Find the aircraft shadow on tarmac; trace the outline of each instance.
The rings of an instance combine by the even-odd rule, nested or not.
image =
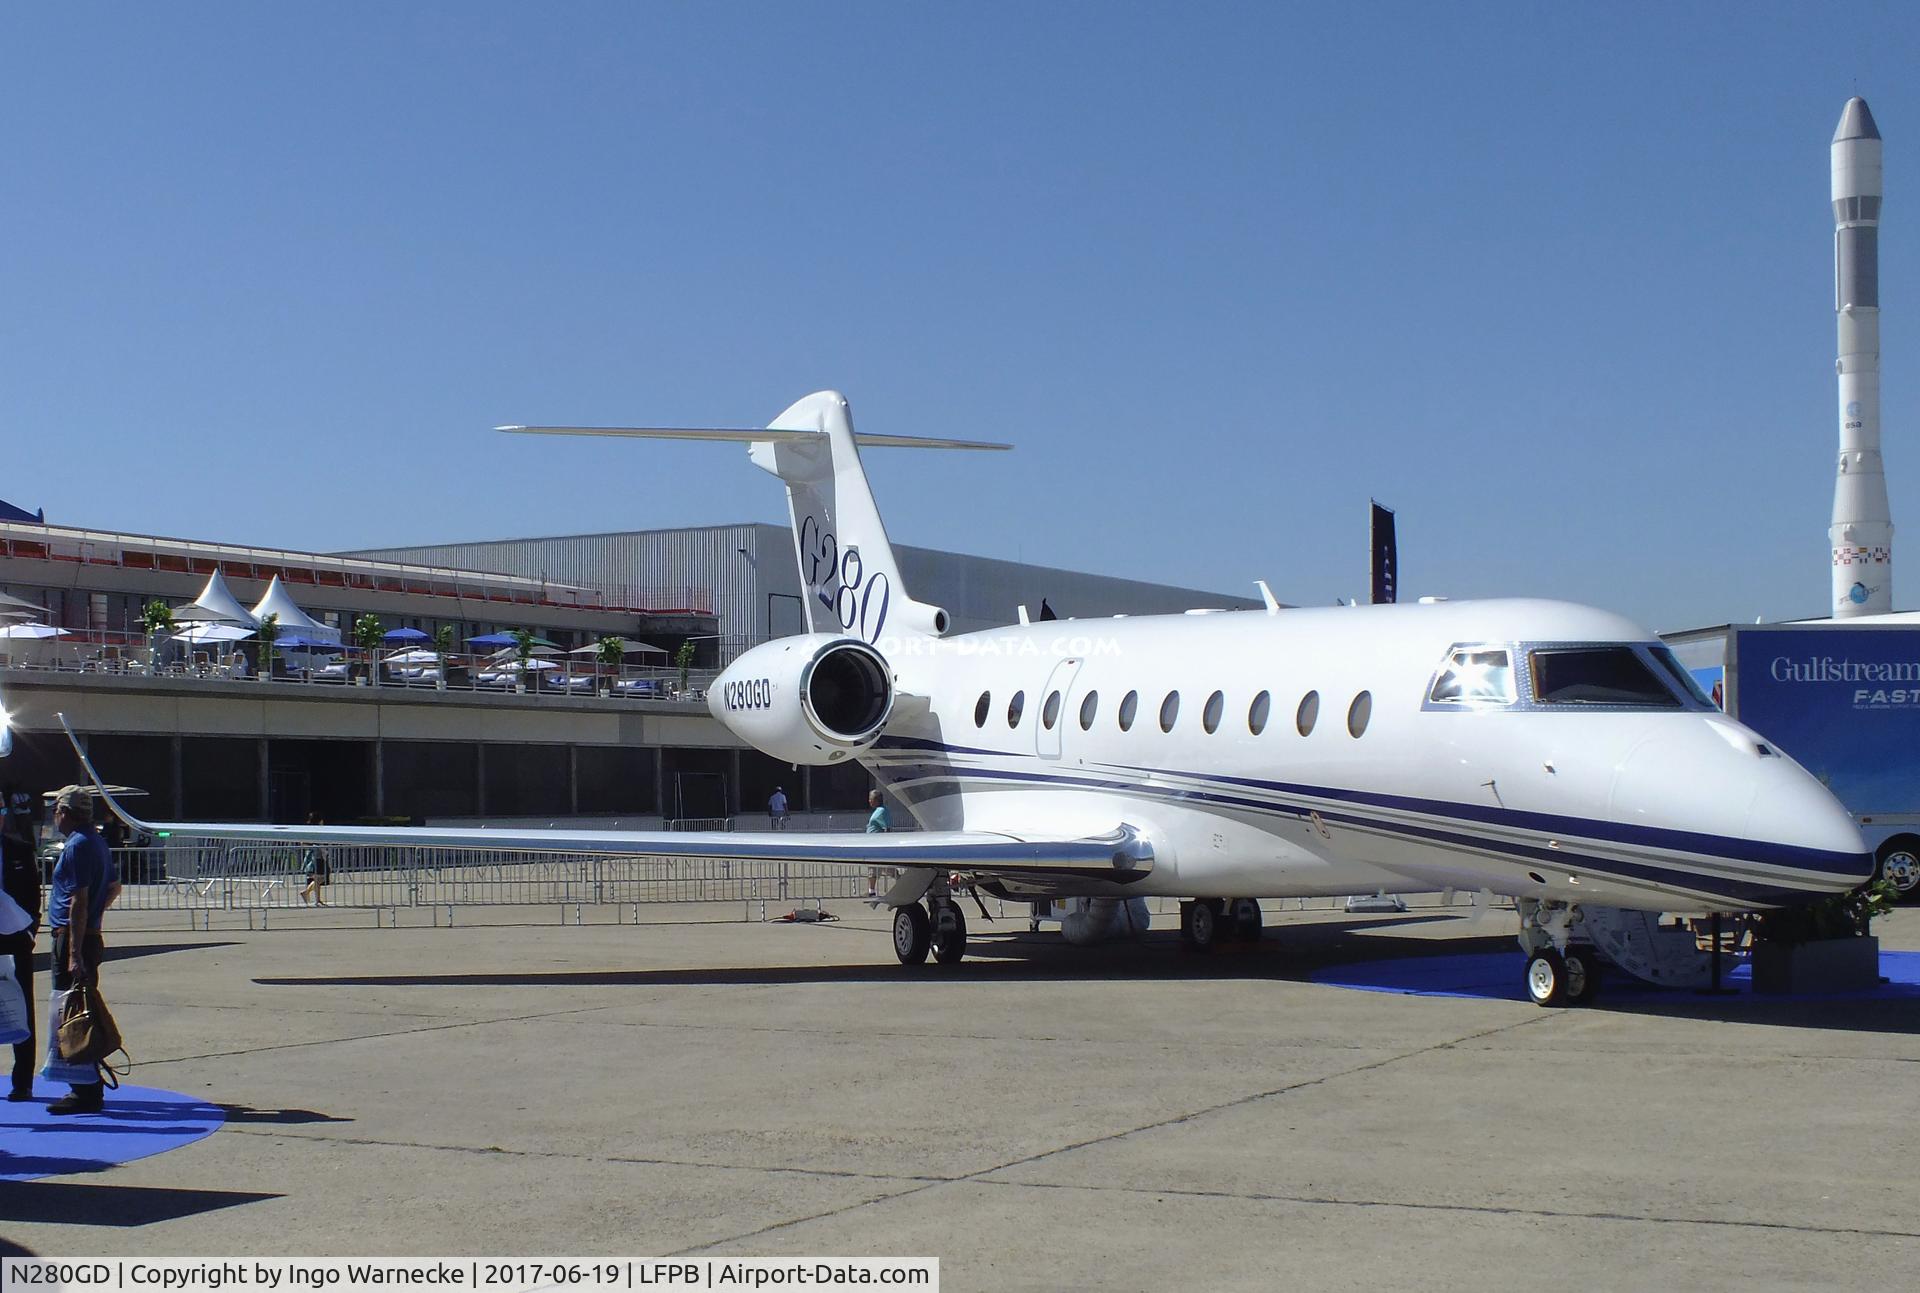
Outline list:
[[[1522,964],[1513,938],[1506,933],[1440,939],[1393,936],[1393,929],[1462,919],[1451,915],[1377,917],[1270,926],[1261,942],[1222,945],[1208,954],[1193,954],[1171,933],[1156,933],[1139,942],[1072,948],[1056,934],[987,928],[975,931],[966,959],[959,964],[906,967],[891,963],[697,967],[650,970],[591,970],[508,974],[480,972],[255,979],[262,986],[347,988],[359,986],[441,987],[768,986],[839,983],[892,983],[933,977],[1008,982],[1183,980],[1260,980],[1310,983],[1323,972],[1355,963],[1509,953],[1514,957],[1513,982],[1518,989]],[[1589,1011],[1679,1019],[1728,1020],[1777,1026],[1872,1033],[1920,1034],[1920,999],[1759,998],[1750,993],[1717,997],[1684,990],[1655,988],[1620,978],[1618,993],[1604,991]]]
[[[210,950],[240,945],[230,940],[217,942],[191,943],[173,943],[117,946],[110,943],[106,952],[106,964],[111,964],[185,951]],[[38,975],[50,973],[51,955],[50,950],[37,953],[35,961],[35,970]]]
[[[31,1181],[0,1181],[0,1220],[18,1223],[88,1225],[127,1228],[203,1214],[221,1209],[282,1197],[273,1193],[165,1188],[35,1180]],[[70,1175],[75,1169],[64,1160],[48,1160],[45,1169],[48,1175]],[[10,1168],[24,1169],[32,1164],[17,1158],[8,1160]],[[23,1249],[11,1253],[0,1243],[0,1255],[26,1255]],[[88,1168],[101,1169],[101,1164],[88,1164]]]
[[[222,1104],[226,1124],[253,1124],[298,1125],[320,1123],[342,1123],[354,1121],[352,1119],[310,1110],[294,1109],[261,1109],[249,1106]]]

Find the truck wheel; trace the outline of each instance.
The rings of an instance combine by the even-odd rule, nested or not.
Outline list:
[[[1892,883],[1898,895],[1898,901],[1904,904],[1920,902],[1920,837],[1900,836],[1887,840],[1877,853],[1876,880],[1884,879]]]

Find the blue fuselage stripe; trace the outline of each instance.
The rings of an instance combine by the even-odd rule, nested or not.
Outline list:
[[[1649,863],[1498,840],[1427,825],[1393,821],[1352,812],[1317,810],[1324,821],[1458,846],[1482,853],[1498,853],[1548,866],[1558,871],[1573,871],[1630,882],[1638,880],[1669,888],[1764,904],[1806,897],[1815,891],[1780,880],[1771,882],[1728,878]],[[1216,804],[1295,819],[1308,819],[1316,809],[1187,787],[1148,786],[1137,782],[1053,773],[966,767],[931,762],[887,767],[885,773],[910,772],[931,779],[1020,782],[1142,794],[1165,800]],[[1267,784],[1234,777],[1219,780],[1263,787]]]
[[[1125,771],[1186,777],[1203,783],[1239,786],[1282,794],[1338,800],[1357,805],[1410,812],[1551,835],[1580,836],[1615,843],[1845,876],[1865,876],[1871,864],[1864,856],[1702,833],[1643,826],[1600,819],[1574,817],[1348,789],[1122,764]],[[937,753],[1020,759],[1032,758],[1016,752],[984,750],[904,738],[885,738],[880,746]],[[1112,783],[1132,789],[1139,783],[1128,781]]]

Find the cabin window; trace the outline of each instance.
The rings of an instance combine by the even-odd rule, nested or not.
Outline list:
[[[1679,708],[1679,697],[1630,646],[1537,649],[1529,653],[1535,698],[1542,704],[1629,706],[1643,708]]]
[[[1309,691],[1302,699],[1297,710],[1296,721],[1297,729],[1302,737],[1310,735],[1316,725],[1319,705],[1319,696],[1317,691]]]
[[[1250,706],[1248,717],[1248,726],[1251,734],[1257,736],[1263,732],[1269,720],[1271,700],[1268,692],[1263,690],[1254,699]]]
[[[1138,692],[1130,690],[1123,699],[1118,709],[1118,725],[1123,732],[1131,729],[1136,717],[1138,701]]]
[[[990,691],[983,691],[980,696],[974,712],[975,723],[977,728],[983,728],[990,710],[991,696]]]
[[[1009,703],[1007,713],[1007,721],[1010,728],[1018,727],[1024,708],[1024,691],[1016,691]]]
[[[1162,732],[1171,732],[1177,720],[1180,704],[1179,694],[1177,690],[1168,692],[1160,708],[1159,720]]]
[[[1206,733],[1213,734],[1217,729],[1223,713],[1224,701],[1223,693],[1217,690],[1209,696],[1203,711],[1203,727]]]
[[[1515,698],[1514,679],[1510,653],[1506,648],[1473,647],[1455,649],[1437,676],[1428,695],[1433,703],[1462,704],[1512,703]]]
[[[1357,739],[1364,733],[1369,723],[1371,711],[1371,696],[1369,691],[1362,691],[1356,695],[1349,709],[1347,724],[1351,736]]]
[[[1098,694],[1097,690],[1088,692],[1082,701],[1079,712],[1079,724],[1083,731],[1089,730],[1093,723],[1097,712]]]
[[[1049,731],[1053,729],[1059,717],[1062,699],[1060,691],[1054,690],[1047,696],[1043,707],[1042,722],[1045,729]]]

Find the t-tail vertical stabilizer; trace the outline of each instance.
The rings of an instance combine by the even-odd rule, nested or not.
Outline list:
[[[837,392],[818,392],[795,403],[765,428],[644,428],[510,425],[496,429],[517,434],[580,435],[747,443],[753,462],[786,482],[809,632],[853,635],[886,653],[890,643],[944,634],[950,625],[946,610],[913,600],[906,591],[860,461],[859,446],[1004,450],[1009,444],[853,432],[848,401]]]
[[[799,571],[810,632],[847,633],[887,651],[886,642],[945,634],[950,619],[944,609],[913,600],[908,594],[861,463],[847,400],[839,392],[823,391],[796,402],[769,424],[769,429],[811,433],[751,444],[752,462],[786,482]]]

